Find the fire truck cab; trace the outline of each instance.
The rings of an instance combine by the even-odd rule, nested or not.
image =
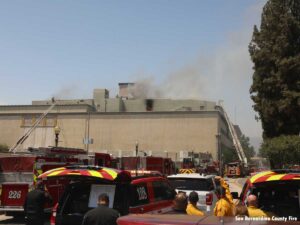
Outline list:
[[[86,164],[88,160],[84,157],[85,151],[81,149],[56,147],[50,147],[48,148],[33,148],[27,149],[32,153],[28,154],[18,154],[8,155],[0,157],[0,172],[1,194],[0,212],[4,212],[8,215],[14,216],[24,212],[23,206],[26,196],[29,191],[34,188],[37,177],[44,172],[58,167],[62,167],[75,164]],[[49,183],[45,186],[55,202],[57,202],[63,191],[65,186],[65,181],[54,181]],[[52,206],[48,205],[45,211],[49,211]]]
[[[244,176],[244,169],[241,163],[239,162],[230,162],[232,163],[228,163],[225,167],[225,173],[227,177],[239,177]]]

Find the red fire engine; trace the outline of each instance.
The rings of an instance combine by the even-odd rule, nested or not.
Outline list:
[[[0,157],[0,180],[2,192],[1,197],[0,211],[4,212],[9,215],[13,215],[23,212],[23,206],[26,195],[34,186],[37,176],[50,169],[76,164],[87,164],[86,152],[82,149],[55,147],[51,147],[49,148],[38,148],[36,149],[30,148],[31,154],[18,154],[8,155]],[[63,180],[57,180],[46,184],[46,187],[53,198],[54,202],[57,202],[64,189],[65,184]],[[46,208],[52,207],[50,206]]]
[[[94,157],[94,165],[99,166],[107,167],[119,169],[120,168],[119,165],[118,159],[111,156],[110,154],[106,153],[96,153],[93,155],[89,157]]]
[[[217,174],[219,169],[219,166],[218,161],[213,161],[213,158],[210,152],[188,152],[188,157],[183,158],[183,160],[181,166],[179,167],[183,168],[179,170],[179,173],[195,173],[213,174]]]
[[[119,164],[121,169],[133,171],[131,170],[140,170],[157,171],[164,175],[168,175],[176,173],[175,172],[175,166],[173,161],[169,158],[148,156],[144,157],[123,157],[119,159]]]
[[[134,157],[136,156],[129,157],[125,157],[113,158],[110,154],[104,153],[95,153],[95,157],[94,164],[98,166],[102,166],[131,171],[138,170],[157,171],[164,175],[169,175],[175,173],[175,167],[174,163],[170,158],[156,157],[151,156],[141,157]]]

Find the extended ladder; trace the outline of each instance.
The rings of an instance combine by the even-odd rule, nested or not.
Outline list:
[[[223,112],[231,134],[236,151],[240,161],[243,162],[244,166],[247,167],[248,167],[247,157],[246,156],[240,142],[235,129],[233,125],[230,121],[228,116],[226,112],[222,106],[220,106]]]
[[[29,130],[17,141],[15,145],[12,146],[9,150],[9,152],[15,153],[17,148],[22,144],[25,142],[25,141],[35,129],[39,124],[47,115],[54,107],[56,104],[56,103],[53,97],[52,100],[52,105],[40,116]]]

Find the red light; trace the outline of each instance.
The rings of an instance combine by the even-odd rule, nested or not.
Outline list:
[[[212,205],[213,199],[213,194],[212,193],[208,193],[207,195],[206,193],[206,205]]]
[[[57,206],[58,208],[58,203],[56,203],[54,207],[52,209],[52,213],[50,219],[50,225],[55,225],[56,216]]]

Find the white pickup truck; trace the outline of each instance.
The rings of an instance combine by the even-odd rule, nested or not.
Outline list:
[[[215,175],[203,175],[196,173],[193,173],[189,174],[180,174],[172,175],[168,176],[168,179],[171,185],[176,191],[177,193],[180,192],[184,192],[188,195],[193,191],[197,192],[199,197],[199,200],[197,204],[200,210],[204,211],[207,214],[212,214],[216,203],[218,199],[215,193],[216,185],[214,179]]]

